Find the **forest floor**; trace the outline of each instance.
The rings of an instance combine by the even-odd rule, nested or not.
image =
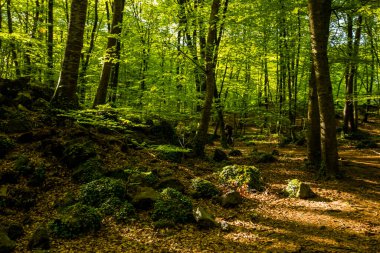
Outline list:
[[[256,146],[249,146],[239,139],[235,140],[234,148],[242,151],[243,155],[238,157],[229,157],[228,161],[218,163],[205,159],[189,158],[178,164],[165,161],[157,161],[156,157],[149,150],[132,150],[126,155],[119,152],[104,151],[103,158],[109,164],[127,163],[150,167],[164,167],[173,172],[187,187],[191,178],[202,177],[217,183],[214,172],[227,165],[234,164],[254,165],[261,170],[266,186],[265,191],[253,193],[244,192],[244,201],[238,208],[225,209],[209,200],[194,199],[193,206],[205,206],[220,221],[226,221],[231,227],[231,231],[223,231],[219,228],[202,230],[191,224],[165,229],[154,229],[148,212],[139,213],[139,220],[127,225],[118,224],[111,218],[103,219],[103,226],[98,232],[70,240],[52,239],[50,252],[380,252],[380,149],[357,149],[352,141],[340,140],[339,152],[341,169],[346,173],[343,180],[317,181],[315,175],[304,167],[307,148],[290,144],[280,148],[275,141],[270,139],[253,140]],[[49,180],[56,186],[39,194],[37,205],[27,213],[16,212],[10,217],[17,221],[30,220],[24,227],[26,233],[17,243],[16,252],[26,252],[28,240],[38,224],[44,223],[56,214],[53,206],[54,201],[65,192],[72,190],[76,191],[79,186],[73,183],[67,173],[60,172]],[[282,193],[288,181],[294,178],[307,182],[318,197],[306,200],[286,197]],[[249,156],[253,148],[263,151],[279,150],[278,160],[272,163],[253,164]],[[369,133],[380,145],[380,120],[375,122],[362,124],[361,129]],[[30,144],[19,147],[17,152],[35,155],[36,160],[40,159],[40,155]],[[206,148],[210,158],[215,148],[220,148],[219,142]],[[59,172],[60,167],[52,159],[47,166],[55,167]],[[248,129],[246,135],[254,134],[257,129]],[[1,166],[7,166],[6,162],[2,162]]]

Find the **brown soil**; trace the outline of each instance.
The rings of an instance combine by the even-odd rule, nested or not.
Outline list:
[[[228,233],[217,228],[209,230],[200,230],[194,225],[184,225],[174,229],[154,229],[148,213],[141,213],[137,222],[127,225],[118,225],[111,218],[103,220],[103,226],[99,232],[71,240],[53,239],[51,252],[380,252],[380,149],[356,149],[353,142],[342,142],[339,152],[341,159],[341,167],[345,174],[345,179],[337,181],[317,181],[314,174],[303,167],[306,151],[305,147],[290,145],[278,149],[274,143],[257,142],[255,147],[246,146],[243,142],[236,141],[234,148],[243,151],[243,157],[232,158],[226,163],[217,163],[195,159],[190,159],[178,165],[162,161],[155,163],[154,154],[147,151],[132,151],[126,156],[120,153],[109,152],[105,158],[110,163],[120,163],[120,161],[149,167],[153,166],[176,170],[176,174],[187,186],[190,179],[198,175],[215,181],[214,172],[228,164],[243,164],[254,165],[260,169],[267,184],[265,191],[257,193],[244,193],[245,200],[240,207],[232,209],[224,209],[208,200],[194,200],[194,206],[200,205],[204,206],[217,217],[218,221],[224,220],[232,227]],[[18,243],[16,252],[25,252],[28,238],[38,224],[45,222],[57,213],[53,208],[54,201],[67,190],[77,190],[78,186],[70,182],[69,177],[62,172],[50,180],[57,186],[39,196],[38,205],[27,214],[15,212],[14,219],[20,221],[29,216],[33,222],[25,226],[26,234]],[[309,183],[317,197],[307,200],[285,197],[282,193],[289,179],[295,178]],[[268,164],[253,164],[248,155],[254,147],[263,152],[277,148],[280,154],[276,162]],[[380,133],[380,120],[374,123],[363,125],[363,129],[379,139]],[[219,144],[207,148],[210,154]],[[31,152],[30,146],[26,152]]]

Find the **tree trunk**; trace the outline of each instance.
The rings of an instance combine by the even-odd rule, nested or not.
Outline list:
[[[115,0],[114,5],[113,15],[110,35],[108,39],[108,42],[105,56],[104,57],[104,61],[100,80],[95,99],[93,105],[94,108],[98,105],[106,103],[107,95],[107,91],[111,76],[112,71],[115,67],[118,60],[118,58],[120,47],[117,46],[121,32],[122,28],[122,23],[124,4],[125,0]]]
[[[50,87],[54,87],[54,70],[53,49],[53,33],[54,35],[53,28],[54,28],[53,24],[54,20],[53,16],[54,0],[49,0],[48,3],[48,28],[47,49],[47,54],[48,58],[47,65],[48,71],[47,69],[48,75],[47,73],[48,78],[47,79]]]
[[[86,17],[88,0],[72,0],[71,11],[68,34],[64,58],[58,83],[51,102],[56,106],[63,109],[69,109],[78,108],[79,105],[76,93],[81,52],[83,45],[83,39]]]
[[[318,100],[316,81],[316,77],[314,67],[311,63],[311,70],[309,84],[309,93],[307,121],[307,149],[308,161],[312,169],[313,168],[319,168],[321,161],[321,147],[320,124]]]
[[[322,176],[330,177],[338,177],[339,175],[338,157],[337,146],[336,131],[335,112],[332,89],[327,51],[329,34],[329,29],[331,10],[331,0],[308,0],[309,16],[313,64],[315,69],[320,115],[321,145],[321,152],[322,162],[320,171]]]
[[[10,44],[11,51],[14,64],[15,67],[16,77],[19,78],[21,77],[21,73],[16,50],[16,47],[13,41],[11,41]],[[11,0],[7,0],[7,6],[8,30],[9,34],[12,34],[13,32],[13,23],[11,13]]]
[[[198,129],[197,134],[194,140],[193,151],[197,156],[204,156],[204,150],[207,140],[207,136],[210,118],[213,99],[214,95],[214,91],[216,84],[215,70],[216,64],[213,60],[214,60],[214,50],[216,45],[217,39],[217,26],[219,19],[219,10],[221,6],[221,0],[213,0],[210,17],[208,33],[207,38],[205,55],[206,63],[206,94],[204,104],[202,109],[202,113],[200,123]]]

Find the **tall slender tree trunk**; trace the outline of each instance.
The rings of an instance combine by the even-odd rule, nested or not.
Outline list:
[[[77,95],[76,95],[78,76],[81,55],[81,51],[83,47],[83,39],[86,17],[88,0],[72,0],[69,26],[65,52],[58,83],[51,102],[56,106],[63,109],[69,109],[78,108],[79,104]]]
[[[221,0],[213,0],[211,10],[206,46],[205,54],[206,66],[206,94],[200,122],[198,129],[197,134],[194,140],[193,147],[193,151],[195,155],[200,156],[204,156],[204,150],[207,140],[207,136],[211,112],[212,105],[216,83],[215,71],[216,63],[214,60],[214,52],[217,40],[217,26],[219,19],[219,12],[221,5]]]
[[[98,105],[106,103],[107,95],[107,90],[111,79],[112,69],[114,69],[118,60],[118,58],[120,47],[117,46],[122,29],[122,23],[124,4],[125,0],[115,0],[114,3],[112,22],[110,35],[108,39],[107,47],[105,56],[100,80],[93,106],[94,108]]]
[[[15,67],[16,77],[19,78],[21,77],[21,72],[18,60],[18,58],[16,50],[16,46],[12,40],[10,43],[10,45],[11,51],[14,65]],[[7,12],[8,30],[9,34],[12,34],[13,32],[13,24],[11,12],[11,0],[7,0]]]
[[[47,79],[50,87],[54,87],[54,66],[53,51],[54,43],[53,45],[53,40],[54,30],[53,32],[54,26],[54,15],[53,17],[54,9],[54,0],[48,0],[48,27],[47,48],[47,58],[48,56],[47,65],[47,69],[48,67],[47,74]]]
[[[339,175],[338,157],[337,146],[336,131],[335,112],[329,66],[327,51],[328,46],[329,30],[331,10],[331,4],[332,0],[308,0],[309,18],[311,37],[312,57],[315,70],[320,116],[321,144],[321,155],[322,159],[321,170],[321,175],[328,177],[338,177]]]
[[[320,125],[320,121],[318,101],[316,78],[314,66],[312,63],[311,67],[309,83],[309,92],[307,122],[307,152],[309,165],[313,168],[318,169],[321,163],[321,146]]]

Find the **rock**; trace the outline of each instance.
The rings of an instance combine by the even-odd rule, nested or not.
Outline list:
[[[289,197],[294,197],[304,199],[311,198],[315,196],[315,193],[311,190],[310,186],[305,183],[302,182],[297,179],[292,179],[294,180],[290,180],[285,190],[285,191]]]
[[[197,208],[194,213],[194,216],[197,223],[197,226],[201,228],[208,229],[216,226],[217,224],[214,217],[208,212],[207,212],[205,208],[201,207],[197,207]]]
[[[79,165],[78,168],[74,169],[74,170],[72,174],[72,178],[75,182],[80,183],[87,183],[101,178],[104,171],[104,166],[101,160],[95,157],[96,158],[91,158],[85,162]]]
[[[7,154],[13,149],[15,145],[13,141],[9,138],[5,136],[0,136],[0,158],[2,158]]]
[[[213,160],[216,162],[221,162],[225,160],[228,160],[228,158],[225,152],[219,149],[215,149],[213,157]]]
[[[126,201],[122,204],[121,209],[117,211],[114,216],[116,221],[119,223],[124,223],[124,224],[136,218],[136,213],[133,205],[130,203]]]
[[[261,176],[260,170],[254,166],[240,165],[232,165],[230,166],[225,166],[219,174],[220,181],[223,183],[232,187],[242,187],[246,186],[250,190],[262,191],[264,187],[264,183]]]
[[[273,149],[271,154],[274,156],[279,156],[279,154],[280,154],[278,150],[274,149],[274,151]]]
[[[231,230],[230,226],[229,225],[226,221],[221,221],[220,224],[221,230],[227,232]]]
[[[31,95],[30,92],[26,91],[22,91],[18,93],[16,98],[14,100],[16,104],[20,104],[24,106],[29,109],[31,109],[33,100]]]
[[[44,226],[39,226],[33,234],[31,239],[29,240],[28,247],[29,250],[37,249],[41,249],[45,250],[50,249],[50,240],[49,233],[46,227]]]
[[[154,204],[159,198],[160,194],[150,187],[140,187],[138,190],[137,194],[133,197],[132,202],[133,205],[138,209],[144,210],[148,210],[153,208]]]
[[[19,115],[14,118],[9,119],[4,130],[7,133],[21,133],[31,131],[33,127],[29,119],[22,114],[17,114]]]
[[[240,150],[234,149],[235,150],[231,150],[229,153],[230,156],[242,156],[242,152]]]
[[[235,191],[230,191],[220,197],[220,203],[223,207],[230,208],[235,207],[242,203],[242,197],[239,192]]]
[[[40,166],[36,168],[31,176],[28,180],[27,185],[33,187],[38,187],[42,186],[45,180],[46,176],[46,172],[44,167],[42,166]]]
[[[8,188],[6,200],[7,204],[7,206],[12,207],[13,207],[24,210],[28,210],[34,206],[35,206],[36,202],[36,196],[35,192],[28,188],[21,186],[16,185]]]
[[[198,178],[196,178],[191,181],[191,184],[192,196],[196,198],[211,198],[219,194],[220,193],[216,186],[211,183],[210,181],[204,179]]]
[[[49,108],[50,108],[50,103],[46,100],[42,98],[38,98],[34,103],[33,101],[32,108],[35,110],[45,110]]]
[[[65,164],[70,167],[75,167],[89,159],[95,157],[96,155],[96,151],[93,144],[91,143],[81,143],[71,142],[70,144],[69,142],[63,152],[63,159],[62,159]]]
[[[3,253],[9,253],[13,251],[16,246],[16,243],[9,238],[7,234],[3,231],[0,230],[0,252]]]
[[[165,178],[167,179],[163,179],[158,185],[158,189],[160,189],[171,188],[176,190],[182,193],[186,192],[185,191],[185,187],[181,181],[179,179],[175,178]]]
[[[18,181],[20,176],[19,172],[18,172],[11,168],[4,168],[3,171],[0,171],[0,184],[16,184]]]

